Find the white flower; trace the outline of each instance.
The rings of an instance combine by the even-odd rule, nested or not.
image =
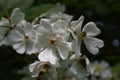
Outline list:
[[[24,19],[25,16],[24,13],[21,12],[19,8],[15,8],[12,13],[10,18],[8,15],[7,17],[7,15],[3,17],[1,21],[0,22],[0,40],[2,41],[1,46],[3,44],[7,44],[5,45],[9,44],[8,41],[9,43],[8,39],[9,40],[7,36],[8,36],[10,31],[14,29],[14,28],[20,21]]]
[[[55,14],[51,14],[50,17],[51,22],[54,22],[60,19],[64,20],[68,22],[70,22],[72,20],[73,16],[71,15],[70,15],[63,13],[59,12]]]
[[[67,21],[59,19],[60,20],[58,20],[52,24],[53,26],[54,31],[55,33],[60,35],[64,37],[66,41],[69,39],[70,33],[68,31],[69,23]]]
[[[56,78],[57,77],[56,74],[56,68],[53,66],[48,62],[45,62],[37,61],[29,65],[29,69],[31,73],[32,78],[33,77],[36,77],[37,79],[41,78],[39,79],[46,80],[50,79],[51,80],[52,78]],[[44,79],[42,79],[42,78],[43,78]]]
[[[21,21],[17,27],[17,28],[10,32],[10,37],[9,35],[10,42],[12,46],[18,53],[22,54],[26,52],[27,54],[31,54],[35,51],[34,48],[35,50],[34,46],[36,39],[36,35],[34,34],[34,30],[32,26],[28,21],[27,23],[24,19],[23,21]]]
[[[60,19],[64,20],[68,22],[70,22],[72,20],[73,16],[72,15],[66,14],[64,13],[65,9],[65,6],[61,5],[62,4],[57,4],[56,7],[52,8],[49,12],[50,13],[49,16],[51,22],[54,22]]]
[[[43,65],[44,65],[44,63],[39,61],[37,61],[29,65],[29,69],[32,74],[31,76],[33,77],[37,77],[39,75],[40,71],[41,70]]]
[[[64,41],[64,39],[59,33],[59,28],[60,29],[59,27],[57,31],[58,31],[57,33],[55,28],[54,30],[53,27],[54,29],[54,25],[50,25],[52,24],[48,21],[50,20],[43,19],[42,18],[41,23],[43,26],[39,27],[39,30],[38,30],[40,34],[37,45],[36,45],[39,50],[45,49],[38,55],[40,56],[38,56],[41,61],[51,61],[49,62],[56,64],[53,62],[57,62],[56,59],[57,61],[56,57],[59,56],[63,59],[66,59],[69,55],[69,48],[67,43],[65,39]],[[55,52],[57,51],[59,54],[59,55]],[[48,55],[50,56],[47,56]]]
[[[92,63],[93,67],[94,67],[94,71],[93,74],[101,77],[102,78],[108,78],[112,77],[112,74],[111,69],[109,65],[106,61],[102,61],[100,62],[96,61]]]
[[[42,14],[33,20],[32,24],[39,24],[40,23],[40,19],[43,17],[51,20],[49,21],[52,23],[53,23],[60,19],[63,20],[68,21],[66,22],[70,22],[72,20],[73,16],[68,14],[63,13],[65,10],[65,6],[60,4],[57,4],[57,5],[49,10],[45,13]]]
[[[84,80],[89,74],[90,76],[90,72],[89,67],[90,63],[87,57],[85,56],[81,57],[80,57],[76,59],[75,59],[71,66],[69,71],[73,73],[74,74],[76,79],[79,80]]]
[[[71,29],[69,30],[73,36],[73,39],[74,37],[75,41],[73,41],[73,49],[78,51],[76,51],[77,53],[79,51],[80,52],[79,50],[81,45],[82,39],[84,43],[85,43],[86,47],[90,53],[95,54],[97,54],[99,52],[99,48],[103,47],[104,45],[103,41],[99,39],[95,38],[94,37],[98,35],[98,33],[99,35],[101,31],[97,28],[94,22],[90,22],[85,25],[81,31],[81,29],[84,18],[82,15],[79,19],[80,20],[74,21],[72,21],[71,24]]]
[[[24,66],[22,70],[18,70],[17,73],[20,74],[24,75],[24,78],[23,76],[21,80],[37,80],[36,77],[31,77],[31,73],[29,69],[29,66],[25,66],[25,68]]]

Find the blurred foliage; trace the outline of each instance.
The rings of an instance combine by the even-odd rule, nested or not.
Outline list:
[[[89,21],[94,21],[99,28],[101,29],[102,33],[98,36],[97,37],[103,40],[105,44],[105,46],[101,49],[99,54],[94,56],[88,53],[85,48],[83,44],[83,47],[82,52],[86,54],[90,59],[91,61],[98,60],[103,60],[103,59],[109,62],[111,66],[115,66],[113,68],[113,72],[120,72],[120,31],[120,20],[119,22],[120,16],[120,0],[0,0],[0,17],[1,17],[5,14],[10,14],[13,8],[18,7],[26,14],[26,19],[30,21],[31,21],[36,17],[40,15],[41,13],[45,12],[49,9],[53,7],[58,2],[66,6],[66,13],[73,15],[74,15],[74,20],[78,19],[80,15],[84,15],[85,16],[85,20],[84,24]],[[18,54],[10,47],[2,46],[4,47],[0,47],[0,80],[20,80],[20,79],[22,75],[17,75],[17,70],[22,69],[23,66],[27,65],[35,60],[36,57],[33,55],[31,56],[23,54],[25,55],[22,55]]]
[[[115,73],[119,73],[120,71],[120,63],[116,64],[112,69],[112,72]]]

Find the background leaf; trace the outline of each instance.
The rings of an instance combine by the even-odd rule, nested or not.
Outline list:
[[[40,15],[40,14],[45,12],[52,8],[54,5],[50,4],[42,4],[44,5],[37,6],[30,9],[25,12],[26,16],[27,21],[28,20],[31,20]]]
[[[112,72],[115,73],[119,73],[120,71],[120,63],[116,64],[112,69]]]

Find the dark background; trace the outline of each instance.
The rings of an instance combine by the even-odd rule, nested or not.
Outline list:
[[[76,20],[81,16],[79,15],[84,15],[85,17],[85,19],[84,24],[85,24],[90,21],[91,21],[95,22],[98,27],[102,32],[99,36],[96,36],[99,38],[103,40],[105,44],[103,48],[101,48],[99,54],[97,55],[93,55],[88,52],[87,51],[83,44],[82,47],[82,51],[91,61],[98,60],[105,60],[113,67],[119,63],[120,61],[120,20],[120,0],[1,0],[0,3],[0,17],[5,14],[11,12],[7,9],[10,8],[20,7],[22,11],[26,14],[26,18],[28,21],[32,21],[34,18],[38,16],[42,13],[46,11],[50,8],[54,6],[55,6],[55,4],[59,2],[60,3],[66,6],[66,10],[65,13],[67,13],[71,15],[74,15],[74,20]],[[11,47],[7,46],[3,46],[1,47],[0,48],[0,80],[21,80],[19,79],[23,76],[22,75],[18,75],[16,72],[21,69],[23,68],[23,66],[27,65],[30,63],[35,62],[33,61],[37,58],[36,57],[35,55],[27,55],[25,54],[21,55],[16,53]],[[120,68],[119,66],[119,70],[120,72]]]

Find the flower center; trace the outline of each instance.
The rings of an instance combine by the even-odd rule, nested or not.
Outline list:
[[[78,37],[80,38],[84,38],[86,36],[86,32],[80,32],[82,33],[78,33]]]
[[[26,43],[29,39],[29,36],[24,36],[24,40]]]
[[[49,41],[49,43],[54,45],[56,41],[56,38],[50,38]]]
[[[51,67],[50,66],[50,63],[48,61],[44,63],[44,67],[47,68]]]
[[[100,66],[101,65],[97,65],[95,69],[96,72],[100,72],[102,70]]]
[[[86,59],[84,57],[80,57],[80,58],[78,62],[84,67],[88,66],[86,64]]]
[[[13,26],[9,26],[9,30],[12,30],[14,27]]]

